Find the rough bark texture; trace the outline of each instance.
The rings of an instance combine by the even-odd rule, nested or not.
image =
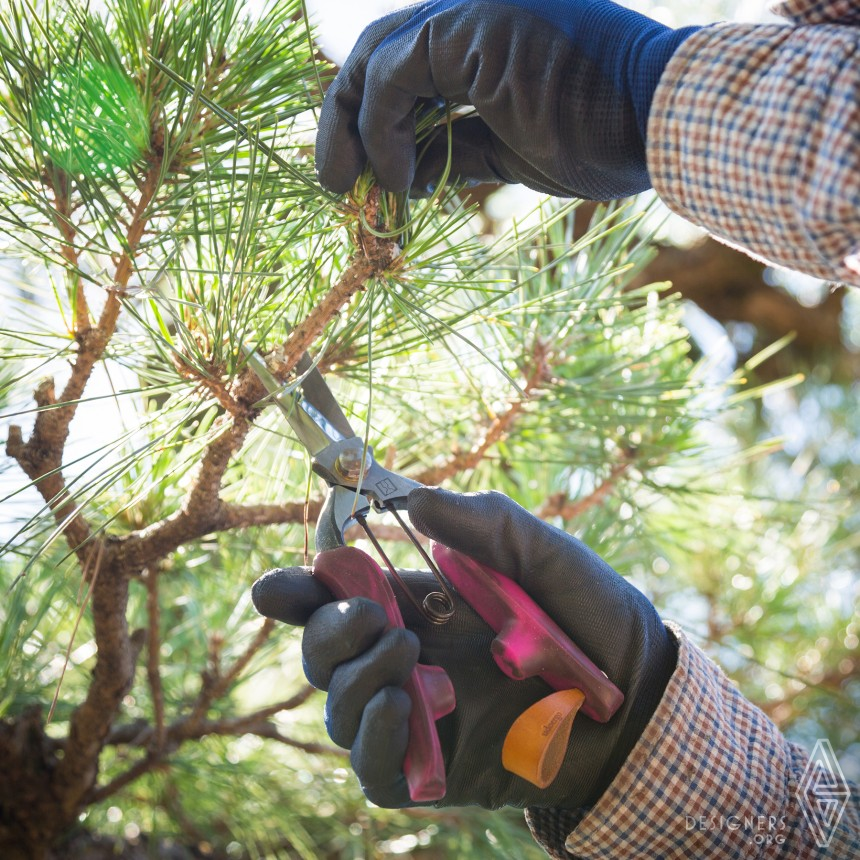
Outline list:
[[[15,718],[0,720],[0,750],[2,754],[4,775],[0,783],[0,856],[13,860],[45,856],[45,852],[34,852],[34,846],[50,842],[56,812],[54,796],[48,791],[57,763],[57,745],[46,736],[43,729],[43,716],[40,707],[31,707]]]

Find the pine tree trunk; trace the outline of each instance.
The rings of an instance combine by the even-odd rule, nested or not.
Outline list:
[[[3,763],[4,776],[0,783],[0,855],[6,860],[40,860],[49,857],[50,846],[58,835],[73,822],[61,818],[61,805],[57,803],[52,790],[52,777],[57,767],[59,746],[45,734],[42,708],[34,705],[16,718],[0,721],[0,759]]]

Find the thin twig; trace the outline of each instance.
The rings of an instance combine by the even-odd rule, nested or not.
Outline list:
[[[278,731],[277,727],[270,723],[260,723],[262,724],[247,726],[243,734],[252,734],[262,738],[276,741],[311,754],[318,754],[333,755],[346,758],[349,754],[347,750],[316,742],[299,741],[283,734]],[[209,734],[221,733],[209,731]],[[232,731],[225,734],[233,734]]]
[[[191,713],[187,719],[187,725],[194,727],[202,722],[206,713],[213,702],[222,696],[241,673],[265,642],[275,627],[275,621],[267,617],[255,636],[246,648],[233,663],[226,673],[205,677],[199,694]]]
[[[169,724],[166,729],[167,742],[164,747],[170,747],[179,741],[197,737],[205,726],[206,731],[228,733],[228,728],[240,734],[245,725],[257,724],[274,716],[283,711],[295,709],[305,703],[317,690],[307,684],[289,698],[259,709],[247,715],[210,721],[198,721],[196,727],[192,726],[190,713]],[[116,746],[151,747],[151,740],[154,733],[154,727],[144,719],[113,727],[106,741],[107,744]]]
[[[192,486],[181,509],[165,518],[144,528],[130,533],[117,541],[115,550],[117,559],[129,570],[140,570],[164,557],[182,545],[210,533],[250,525],[251,514],[245,519],[238,515],[236,509],[222,504],[219,497],[222,481],[231,459],[241,449],[251,425],[248,420],[222,414],[216,421],[216,437],[208,445],[192,480]]]
[[[297,748],[310,753],[343,756],[348,754],[345,750],[320,743],[299,741],[282,734],[269,719],[282,711],[295,709],[305,702],[316,691],[308,684],[290,698],[242,716],[217,720],[201,720],[196,717],[196,711],[169,725],[165,731],[165,743],[157,750],[152,743],[155,732],[154,726],[137,722],[115,728],[107,739],[107,744],[140,747],[147,747],[147,754],[122,773],[106,784],[93,789],[87,799],[91,803],[100,801],[122,789],[152,769],[169,764],[169,756],[187,741],[198,740],[208,735],[233,736],[252,734]]]
[[[505,411],[495,416],[489,424],[481,437],[469,450],[456,453],[443,464],[423,470],[414,478],[420,483],[432,486],[438,485],[455,476],[475,468],[481,463],[491,448],[508,435],[517,417],[523,412],[525,404],[521,399],[511,403]]]
[[[151,770],[163,761],[161,753],[150,751],[125,771],[106,784],[94,789],[87,795],[86,800],[88,805],[98,802],[114,794]]]
[[[159,569],[155,566],[149,568],[144,580],[147,592],[147,613],[148,619],[146,672],[153,704],[155,727],[152,744],[154,749],[159,750],[163,748],[165,738],[164,697],[160,671],[160,609],[158,589]]]
[[[573,520],[583,515],[587,510],[600,504],[609,496],[619,480],[632,465],[631,461],[626,461],[613,466],[607,478],[587,496],[574,500],[568,499],[566,495],[561,493],[550,496],[536,514],[540,518],[558,517],[566,521]]]
[[[76,231],[70,217],[74,208],[71,203],[69,192],[69,177],[65,172],[56,169],[57,182],[52,181],[51,175],[47,176],[49,186],[54,194],[54,205],[57,216],[55,222],[62,237],[61,253],[68,265],[67,271],[73,279],[73,294],[74,331],[79,337],[91,328],[88,305],[84,291],[83,280],[80,273],[80,264],[78,250],[75,244]]]
[[[426,469],[413,478],[420,483],[428,485],[437,485],[454,476],[477,467],[483,460],[491,448],[510,434],[517,419],[525,410],[526,403],[532,399],[545,381],[549,379],[551,370],[549,365],[550,351],[539,339],[533,345],[530,371],[522,388],[522,397],[512,400],[504,411],[494,416],[482,435],[468,451],[459,452],[440,465]]]
[[[292,370],[302,356],[349,301],[355,293],[364,288],[370,279],[383,273],[392,266],[399,252],[399,247],[393,239],[380,238],[359,227],[355,242],[359,249],[352,257],[338,280],[301,322],[291,332],[276,356],[272,370],[285,378]],[[364,207],[365,218],[368,224],[378,224],[380,188],[373,186]]]
[[[280,733],[276,726],[270,722],[248,723],[243,721],[235,727],[223,722],[204,722],[198,725],[195,731],[176,739],[175,746],[172,738],[168,738],[168,749],[175,750],[185,741],[198,740],[209,735],[232,736],[251,734],[266,739],[278,742],[311,754],[345,757],[349,755],[347,750],[320,743],[300,741]],[[150,752],[125,771],[106,784],[94,788],[87,797],[88,804],[97,803],[112,795],[155,768],[169,766],[168,754]]]

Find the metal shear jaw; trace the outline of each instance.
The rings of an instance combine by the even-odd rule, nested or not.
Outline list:
[[[407,496],[411,490],[421,486],[418,482],[392,472],[379,465],[373,456],[372,448],[366,445],[358,436],[333,442],[312,458],[312,468],[332,487],[343,487],[357,491],[369,498],[378,512],[389,510],[392,505],[400,510],[405,509]]]
[[[315,533],[315,548],[318,553],[346,545],[344,534],[349,525],[365,517],[371,509],[371,502],[365,495],[343,486],[332,486],[327,494],[318,518]]]
[[[314,543],[318,552],[346,545],[344,531],[353,522],[358,523],[386,565],[389,572],[413,605],[431,622],[442,625],[454,614],[453,596],[434,560],[430,557],[400,513],[406,509],[408,493],[422,484],[383,468],[374,460],[371,449],[357,436],[330,445],[312,460],[312,468],[326,480],[330,488],[318,520]],[[366,517],[371,507],[380,513],[389,512],[395,517],[402,530],[420,554],[439,584],[440,590],[431,592],[419,603],[399,574],[366,521]]]
[[[313,470],[324,479],[329,488],[317,525],[314,543],[318,552],[346,545],[344,532],[353,521],[359,524],[408,598],[433,623],[445,623],[454,613],[453,595],[438,568],[400,514],[406,508],[409,491],[422,485],[415,481],[385,469],[377,463],[369,446],[355,434],[322,376],[306,353],[297,363],[299,379],[288,387],[280,383],[269,370],[264,357],[244,345],[242,350],[251,368],[266,388],[268,396],[260,405],[275,404],[310,455]],[[439,584],[440,591],[429,593],[420,604],[403,581],[366,522],[366,517],[372,508],[380,513],[390,512],[421,555]]]

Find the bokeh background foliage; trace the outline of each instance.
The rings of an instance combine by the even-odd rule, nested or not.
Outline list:
[[[380,193],[366,176],[346,199],[332,198],[316,185],[311,157],[315,114],[327,76],[298,2],[115,0],[102,4],[10,0],[0,11],[0,246],[3,266],[0,385],[7,454],[0,468],[2,500],[0,642],[0,743],[8,774],[0,791],[2,856],[435,857],[539,857],[517,814],[468,810],[381,811],[364,802],[343,752],[332,748],[321,728],[321,698],[302,681],[298,633],[263,622],[250,607],[249,586],[263,569],[306,560],[321,495],[306,458],[244,367],[240,344],[261,348],[284,380],[305,348],[319,363],[354,421],[387,464],[421,481],[463,489],[496,488],[585,539],[723,662],[745,690],[797,740],[829,736],[848,771],[857,754],[857,462],[856,386],[829,377],[823,363],[766,374],[785,342],[721,366],[689,332],[687,306],[666,284],[643,281],[655,221],[651,209],[547,202],[490,232],[474,198],[455,190],[418,202]],[[793,451],[784,424],[799,412],[820,426]],[[406,566],[417,562],[384,527],[393,554]]]

